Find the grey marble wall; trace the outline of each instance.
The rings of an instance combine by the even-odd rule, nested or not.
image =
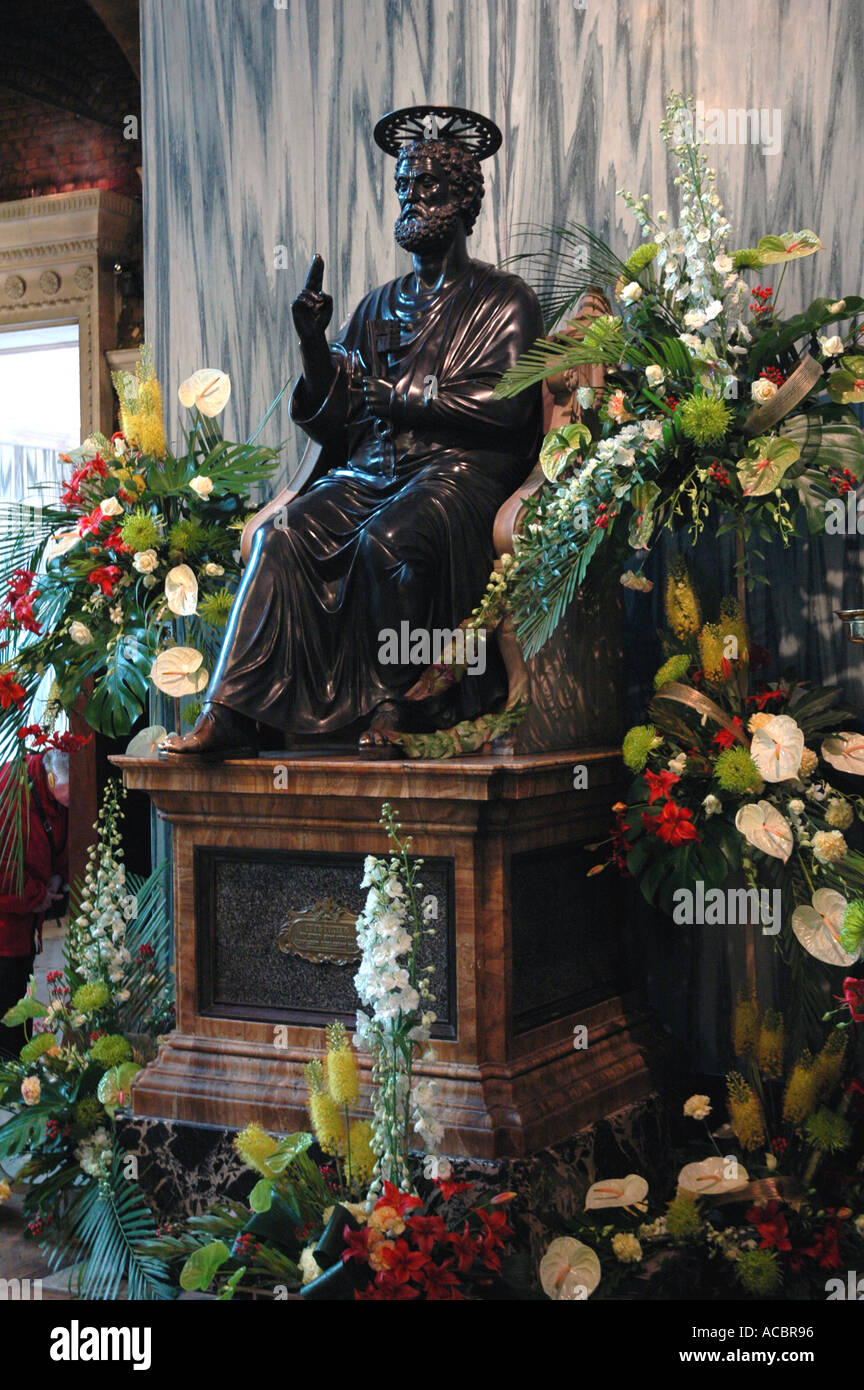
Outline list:
[[[504,130],[504,148],[486,165],[488,196],[474,236],[474,255],[493,261],[524,247],[519,224],[579,220],[610,236],[621,253],[634,245],[633,224],[614,192],[622,185],[651,194],[655,208],[675,206],[663,148],[656,133],[668,87],[686,88],[709,108],[760,108],[780,114],[780,152],[767,155],[759,145],[717,145],[715,162],[737,245],[749,245],[764,232],[813,227],[827,249],[788,272],[783,299],[792,310],[817,293],[859,292],[864,282],[864,184],[859,176],[858,145],[864,122],[864,6],[856,0],[297,0],[142,0],[143,120],[147,266],[147,324],[170,401],[182,377],[203,364],[229,370],[234,386],[225,429],[239,433],[256,421],[282,382],[297,368],[289,305],[314,250],[321,250],[338,321],[370,286],[391,277],[407,261],[392,243],[392,161],[372,143],[371,128],[381,112],[416,101],[448,101],[489,113]],[[797,564],[791,608],[804,607],[819,626],[824,674],[840,673],[845,653],[824,626],[843,588],[842,548],[834,544],[805,575]],[[296,461],[299,447],[284,410],[273,419],[267,442],[285,441],[286,466]],[[288,269],[274,268],[274,247],[286,246]],[[846,558],[860,591],[857,551]]]

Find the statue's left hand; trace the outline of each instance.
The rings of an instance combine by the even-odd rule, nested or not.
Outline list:
[[[373,417],[383,419],[389,418],[391,413],[391,403],[392,387],[391,383],[385,380],[372,377],[363,377],[362,386],[366,408]]]

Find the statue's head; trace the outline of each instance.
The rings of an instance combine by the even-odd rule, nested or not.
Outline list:
[[[398,245],[410,252],[426,252],[446,249],[453,241],[460,226],[470,236],[482,202],[484,182],[478,159],[471,151],[453,140],[423,139],[404,144],[398,156],[395,175],[395,186],[400,205],[400,213],[393,228]]]

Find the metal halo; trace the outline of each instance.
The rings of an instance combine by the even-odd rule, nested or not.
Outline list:
[[[452,140],[471,151],[479,161],[495,154],[502,142],[502,133],[491,120],[467,109],[440,105],[422,105],[405,108],[390,112],[381,117],[374,128],[374,138],[379,147],[390,155],[398,157],[404,145],[413,141],[434,138]]]

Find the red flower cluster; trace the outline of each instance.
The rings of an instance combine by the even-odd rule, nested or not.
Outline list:
[[[121,569],[114,565],[94,568],[87,577],[87,582],[93,585],[98,585],[103,595],[110,598],[113,594],[115,585],[121,574]]]
[[[34,588],[35,573],[28,569],[17,569],[12,574],[6,596],[0,609],[3,619],[2,626],[6,628],[16,625],[21,629],[40,634],[42,630],[34,615],[33,606],[40,593],[39,589]]]
[[[31,739],[37,749],[53,749],[66,753],[72,753],[85,746],[91,741],[93,735],[77,735],[68,731],[56,732],[48,732],[38,723],[25,726],[16,731],[16,736],[21,740]]]
[[[864,1023],[864,979],[848,975],[843,982],[843,1001],[849,1007],[852,1018],[856,1023]]]
[[[98,453],[94,458],[85,462],[74,470],[70,480],[65,484],[61,496],[61,504],[68,509],[85,508],[87,503],[81,492],[81,486],[94,476],[107,477],[107,465]],[[69,462],[68,455],[60,455],[62,462]]]
[[[384,1192],[370,1214],[369,1223],[356,1232],[345,1226],[345,1248],[342,1258],[345,1265],[356,1260],[358,1268],[366,1267],[371,1277],[365,1287],[355,1289],[355,1299],[365,1301],[404,1301],[408,1300],[463,1301],[465,1282],[488,1283],[493,1275],[501,1272],[501,1253],[507,1237],[513,1234],[503,1211],[474,1207],[460,1230],[449,1230],[444,1216],[429,1212],[419,1197],[400,1192],[393,1184],[385,1181]],[[468,1190],[472,1184],[440,1181],[437,1185],[445,1203],[455,1192]]]
[[[716,459],[710,466],[709,473],[711,480],[721,486],[730,486],[730,478],[724,466]]]
[[[772,306],[770,302],[773,295],[773,291],[772,287],[764,287],[758,284],[753,291],[754,298],[750,305],[750,311],[757,315],[772,311]]]
[[[841,496],[857,489],[857,480],[855,474],[847,468],[844,468],[840,474],[832,471],[829,475],[829,482]]]
[[[778,388],[784,383],[785,379],[782,372],[778,368],[769,366],[760,371],[759,377],[769,380]]]
[[[732,747],[738,740],[733,730],[727,729],[722,729],[713,737],[712,742],[722,749],[727,749]],[[732,723],[739,732],[743,731],[743,724],[738,716],[732,716]]]
[[[608,526],[610,521],[618,515],[617,508],[613,510],[609,511],[606,503],[602,502],[598,503],[597,515],[594,522],[595,526],[605,530]]]
[[[22,710],[26,689],[15,681],[14,673],[8,672],[0,675],[0,709],[4,710],[9,708],[14,703],[18,709]]]
[[[786,697],[786,693],[781,690],[765,688],[756,693],[747,696],[745,702],[748,706],[752,706],[758,711],[764,711],[768,705],[775,701],[782,704]]]

